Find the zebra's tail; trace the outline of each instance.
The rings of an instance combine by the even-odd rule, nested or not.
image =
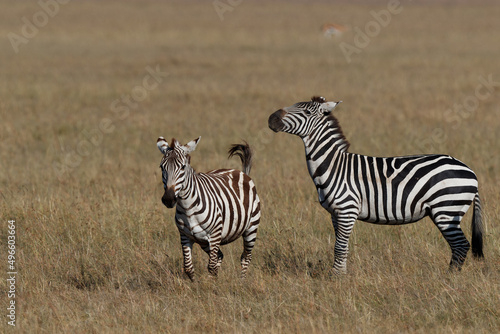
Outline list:
[[[249,176],[252,165],[252,151],[250,147],[246,141],[244,141],[244,144],[232,144],[228,152],[228,158],[230,158],[235,155],[240,157],[242,164],[243,172]]]
[[[474,200],[474,207],[472,221],[472,253],[475,258],[484,258],[483,249],[483,226],[481,204],[479,194],[480,193],[476,193]]]

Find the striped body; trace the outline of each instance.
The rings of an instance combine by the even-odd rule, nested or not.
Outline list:
[[[357,154],[347,153],[339,155],[335,160],[338,166],[337,173],[329,171],[325,176],[316,166],[321,165],[321,161],[307,160],[309,167],[313,173],[321,204],[324,208],[330,211],[339,207],[350,208],[357,215],[358,219],[367,222],[381,224],[402,224],[415,222],[429,215],[438,221],[445,221],[459,212],[463,215],[471,204],[477,191],[477,180],[475,175],[469,168],[459,161],[449,156],[443,155],[429,155],[385,158],[365,156]],[[443,194],[443,188],[448,190]],[[329,161],[327,157],[323,161]]]
[[[238,170],[219,169],[205,173],[194,174],[189,182],[190,186],[180,193],[176,208],[175,220],[180,233],[194,242],[204,246],[210,242],[222,245],[227,244],[237,239],[250,230],[256,231],[258,227],[254,224],[260,217],[260,210],[259,200],[254,183],[249,176]]]
[[[474,201],[475,207],[473,221],[473,254],[477,257],[482,257],[482,222],[477,178],[473,171],[460,161],[445,155],[425,155],[383,158],[366,156],[347,152],[349,145],[343,134],[338,122],[330,113],[338,103],[325,101],[315,97],[311,102],[302,102],[290,107],[279,110],[270,117],[269,125],[273,130],[291,133],[300,136],[304,142],[308,169],[317,189],[320,203],[332,216],[332,220],[336,235],[334,272],[345,272],[349,237],[356,220],[379,224],[388,224],[399,225],[415,222],[426,216],[431,218],[450,245],[452,252],[451,266],[460,268],[470,247],[460,227],[461,219]]]
[[[167,207],[172,207],[176,205],[175,221],[180,234],[184,258],[184,268],[187,275],[194,280],[194,270],[192,262],[192,248],[195,243],[199,244],[210,257],[208,269],[211,274],[216,275],[221,264],[223,256],[219,246],[232,242],[243,236],[244,250],[241,257],[242,271],[242,277],[244,277],[251,259],[251,252],[255,243],[257,230],[260,219],[260,201],[256,191],[255,184],[249,176],[243,172],[232,169],[223,169],[215,170],[205,173],[196,173],[189,164],[189,156],[185,151],[185,147],[174,142],[171,149],[166,149],[160,166],[162,170],[165,190],[162,200]],[[239,145],[231,154],[244,155],[236,153],[245,146]],[[160,137],[158,147],[167,143]],[[244,164],[244,168],[248,173],[251,166]]]

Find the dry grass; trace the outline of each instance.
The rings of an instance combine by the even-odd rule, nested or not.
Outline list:
[[[64,6],[16,55],[6,37],[2,40],[0,95],[0,193],[2,268],[6,267],[7,219],[17,220],[18,331],[43,333],[126,332],[350,332],[487,333],[500,331],[500,243],[499,169],[500,87],[471,114],[450,124],[444,111],[474,95],[480,75],[500,82],[499,5],[403,5],[403,9],[348,65],[338,45],[342,41],[353,44],[354,32],[345,34],[342,40],[325,40],[320,33],[321,24],[331,21],[361,27],[372,18],[369,11],[385,9],[385,1],[376,5],[357,4],[244,2],[220,20],[210,1],[163,4],[159,2],[72,2]],[[487,223],[485,262],[468,259],[461,273],[447,272],[450,250],[430,220],[403,227],[387,227],[358,223],[352,236],[347,276],[335,278],[327,276],[333,264],[333,234],[328,214],[318,205],[314,187],[307,173],[300,139],[267,130],[267,116],[277,109],[317,94],[344,101],[337,113],[353,152],[390,156],[425,152],[448,153],[467,163],[478,175]],[[238,160],[226,161],[227,146],[246,138],[256,151],[252,174],[262,199],[263,217],[247,281],[238,280],[241,241],[225,246],[225,262],[218,280],[211,279],[206,273],[207,256],[197,247],[193,255],[199,282],[192,284],[182,273],[182,256],[172,211],[161,205],[162,187],[156,138],[161,135],[185,141],[203,136],[191,161],[198,170],[238,166]],[[143,83],[147,65],[169,73],[128,115],[114,113],[109,105]],[[20,32],[23,16],[30,18],[41,8],[34,2],[4,2],[0,33]],[[103,119],[112,120],[113,131],[95,139],[97,145],[84,144],[87,132],[94,133]],[[471,214],[466,215],[463,226],[469,239]],[[68,172],[61,174],[53,167],[66,161]],[[446,139],[429,141],[437,128]],[[8,288],[3,273],[0,288],[4,296]]]

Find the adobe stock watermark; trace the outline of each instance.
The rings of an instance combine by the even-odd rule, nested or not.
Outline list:
[[[212,4],[221,21],[225,20],[224,19],[224,14],[227,12],[231,12],[245,0],[214,0]]]
[[[159,65],[155,67],[147,66],[144,70],[148,73],[143,77],[141,85],[137,85],[132,88],[129,94],[123,94],[120,98],[115,100],[110,103],[109,108],[113,116],[102,118],[98,124],[91,130],[84,129],[80,133],[81,138],[74,149],[67,150],[61,144],[61,152],[59,161],[53,161],[53,167],[60,181],[68,173],[75,169],[82,163],[84,158],[88,156],[102,143],[104,135],[113,133],[116,127],[115,122],[122,121],[130,115],[131,111],[139,108],[139,103],[143,101],[148,97],[150,92],[155,89],[161,84],[168,73],[161,71]]]
[[[445,110],[443,114],[443,122],[450,125],[451,129],[456,130],[464,123],[464,121],[475,114],[480,106],[480,102],[484,102],[492,96],[497,88],[500,87],[500,82],[492,80],[494,75],[490,74],[486,77],[480,75],[478,79],[479,82],[476,87],[473,95],[469,95],[464,98],[461,103],[455,103],[452,108]],[[415,139],[414,144],[421,152],[436,152],[439,148],[438,146],[442,144],[448,140],[448,136],[442,127],[435,127],[425,139]]]
[[[392,16],[402,13],[403,7],[399,0],[388,0],[387,9],[383,9],[379,11],[370,11],[370,15],[374,18],[365,24],[364,30],[357,26],[353,28],[354,38],[354,45],[342,41],[339,46],[348,64],[351,63],[353,54],[359,54],[371,43],[372,39],[378,36],[383,28],[387,27],[392,22]]]
[[[34,13],[31,18],[23,16],[21,20],[23,23],[20,30],[20,34],[13,32],[9,32],[7,36],[15,53],[19,53],[19,48],[21,44],[26,44],[38,34],[39,30],[47,25],[50,19],[57,15],[60,10],[60,5],[65,5],[71,1],[69,0],[39,0],[37,3],[40,8],[40,10]]]
[[[7,249],[8,247],[7,256],[7,292],[8,301],[7,312],[7,324],[14,327],[16,326],[16,281],[17,277],[16,254],[16,220],[8,220],[7,230],[8,228],[7,237]]]

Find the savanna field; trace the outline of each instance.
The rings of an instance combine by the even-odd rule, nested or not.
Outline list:
[[[330,2],[326,1],[234,1],[216,9],[212,1],[126,1],[71,1],[45,10],[38,2],[1,1],[0,40],[0,251],[1,332],[44,333],[310,333],[491,333],[500,332],[500,140],[500,6],[493,1],[468,3],[403,1],[390,13],[387,1]],[[461,272],[449,272],[450,248],[430,219],[403,226],[381,226],[358,222],[351,237],[346,276],[332,277],[334,234],[329,215],[319,204],[315,187],[307,171],[302,141],[297,137],[271,131],[266,123],[270,114],[279,108],[310,99],[315,94],[342,103],[334,112],[351,144],[350,152],[379,156],[446,152],[467,164],[477,173],[486,224],[484,261],[474,261],[470,252]],[[179,235],[173,219],[175,211],[162,205],[163,188],[156,137],[175,138],[184,143],[202,136],[190,162],[197,171],[241,167],[237,159],[226,160],[228,145],[247,140],[255,152],[252,174],[262,202],[262,218],[246,281],[239,280],[242,239],[223,247],[225,257],[217,280],[207,275],[207,255],[196,245],[193,252],[197,282],[192,283],[183,272]],[[350,28],[339,37],[324,38],[320,26],[331,21]],[[15,261],[8,264],[9,220],[15,220]],[[15,297],[8,297],[11,287],[8,273],[11,264],[15,266]],[[463,219],[462,227],[469,241],[472,210]],[[8,324],[9,304],[15,300],[15,327]],[[374,18],[382,11],[389,14],[381,18]]]

